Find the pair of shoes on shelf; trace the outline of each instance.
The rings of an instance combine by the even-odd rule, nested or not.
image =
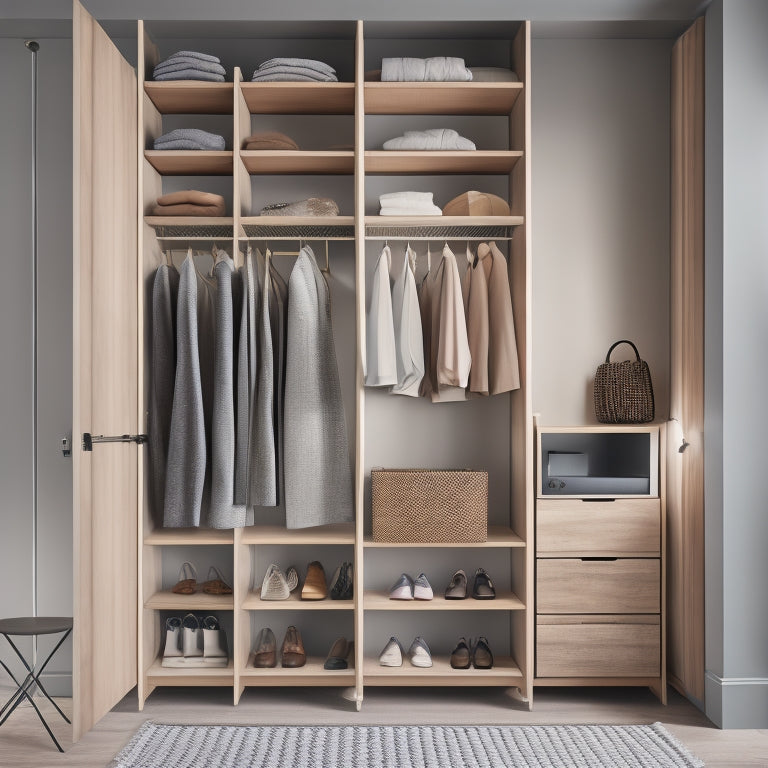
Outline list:
[[[196,570],[190,562],[184,562],[181,567],[177,584],[173,587],[171,591],[176,594],[190,595],[196,593],[199,587],[203,593],[214,595],[232,595],[232,588],[226,584],[222,575],[218,568],[214,566],[209,566],[208,579],[201,585],[198,584]]]
[[[300,633],[295,626],[291,625],[287,628],[280,652],[281,666],[285,668],[298,668],[304,666],[306,662],[306,655]],[[276,638],[271,628],[264,628],[259,633],[254,648],[254,657],[253,666],[257,668],[273,668],[277,666],[277,657]]]
[[[324,670],[343,670],[348,668],[348,657],[353,654],[354,645],[354,641],[348,641],[343,637],[339,637],[332,645],[324,664]]]
[[[451,667],[455,669],[469,669],[471,665],[478,669],[490,669],[493,667],[494,659],[486,637],[478,637],[473,643],[471,638],[469,644],[463,636],[459,641],[457,645],[451,653],[450,660]]]
[[[166,621],[166,639],[161,666],[166,667],[226,667],[228,662],[227,645],[225,632],[221,629],[218,620],[215,616],[207,616],[201,620],[190,612],[182,619],[178,617],[169,617]]]
[[[389,599],[396,600],[432,600],[434,596],[432,588],[425,574],[421,573],[414,581],[408,574],[402,573],[398,581],[390,588]]]
[[[262,582],[260,597],[263,600],[285,600],[289,598],[291,593],[297,589],[299,585],[299,579],[298,572],[294,566],[289,567],[285,574],[282,571],[277,565],[273,563],[268,568]]]
[[[496,591],[490,578],[483,568],[478,568],[475,573],[474,581],[471,592],[473,598],[480,600],[494,599],[496,596]],[[465,599],[467,596],[467,577],[465,571],[461,569],[454,573],[445,591],[445,600],[452,600]]]
[[[354,592],[354,574],[352,562],[343,562],[335,571],[329,587],[330,597],[333,600],[352,600]]]
[[[416,667],[425,668],[432,667],[432,659],[430,650],[426,642],[423,637],[417,636],[413,641],[407,654],[411,664]],[[379,656],[379,662],[381,666],[390,667],[400,667],[403,663],[403,658],[406,654],[404,649],[397,638],[392,636]]]

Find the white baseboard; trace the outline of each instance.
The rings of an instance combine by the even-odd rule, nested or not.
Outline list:
[[[737,728],[763,729],[768,728],[768,677],[722,677],[708,670],[705,676],[705,690],[706,714],[715,724],[724,729]]]

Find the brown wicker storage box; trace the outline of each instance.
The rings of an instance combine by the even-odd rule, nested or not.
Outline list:
[[[374,541],[401,543],[474,543],[487,541],[488,472],[479,471],[455,470],[425,470],[390,469],[371,471],[372,505],[372,532]]]

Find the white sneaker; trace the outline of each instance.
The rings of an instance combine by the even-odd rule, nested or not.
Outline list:
[[[392,636],[378,658],[381,666],[390,667],[397,667],[402,666],[403,661],[404,649],[395,636]]]
[[[169,617],[166,621],[166,637],[161,666],[166,667],[174,667],[183,666],[184,662],[184,658],[180,642],[182,622],[179,617]]]
[[[184,617],[182,624],[183,629],[182,642],[184,660],[203,656],[203,636],[198,619],[194,614],[190,613]]]
[[[228,662],[228,658],[226,636],[225,632],[220,628],[218,620],[215,616],[208,616],[203,621],[203,661],[205,666],[220,667],[225,667]]]
[[[422,637],[416,637],[411,646],[408,653],[411,664],[416,667],[425,668],[432,667],[432,662],[431,653],[428,646]]]
[[[421,573],[414,582],[413,593],[414,599],[419,600],[432,600],[434,596],[433,590],[425,574]]]

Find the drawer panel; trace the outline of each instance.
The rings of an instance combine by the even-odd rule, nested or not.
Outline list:
[[[550,614],[595,614],[615,613],[652,614],[660,612],[660,559],[632,559],[608,560],[560,559],[537,559],[537,613]]]
[[[641,616],[617,616],[600,618],[589,616],[571,616],[567,617],[537,617],[536,664],[536,677],[656,677],[660,675],[660,628],[659,617]],[[606,619],[611,619],[618,623],[609,623]]]
[[[658,556],[660,551],[660,500],[656,498],[642,499],[623,499],[596,501],[573,499],[537,499],[537,516],[536,525],[538,554],[552,554],[563,553],[584,555],[608,553],[619,555],[645,554]]]

